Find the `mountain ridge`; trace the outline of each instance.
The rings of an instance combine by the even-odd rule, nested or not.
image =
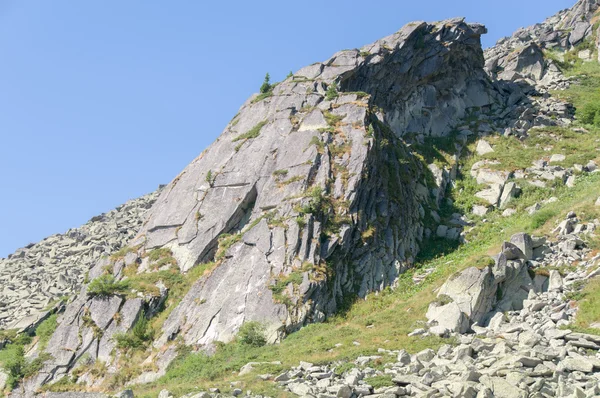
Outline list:
[[[456,160],[475,139],[497,131],[525,139],[532,127],[569,127],[574,114],[565,101],[549,96],[549,88],[567,89],[572,83],[540,49],[550,42],[568,48],[593,34],[590,11],[599,5],[595,1],[582,0],[573,8],[554,17],[558,23],[576,24],[580,30],[561,31],[540,45],[532,38],[523,41],[523,31],[503,40],[485,56],[478,39],[485,27],[456,18],[436,23],[414,22],[394,34],[359,49],[339,52],[326,62],[312,64],[246,102],[218,139],[161,192],[136,237],[122,251],[100,260],[89,272],[91,282],[66,309],[46,351],[54,359],[45,361],[39,373],[22,384],[30,394],[43,385],[63,379],[85,358],[110,364],[116,372],[125,354],[118,351],[118,336],[131,330],[142,318],[162,320],[149,357],[159,368],[140,372],[132,382],[148,383],[164,375],[181,345],[210,352],[234,339],[242,324],[255,320],[265,325],[267,341],[274,342],[307,323],[323,321],[355,298],[396,285],[397,278],[410,267],[428,240],[438,237],[454,244],[466,240],[467,221],[459,214],[439,220],[449,202],[445,196],[460,172],[457,160],[449,166],[437,162],[426,149],[430,143],[450,139]],[[506,176],[499,176],[487,161],[472,171],[488,189],[478,192],[491,209],[504,207],[519,195],[520,188]],[[100,387],[104,379],[85,374],[87,386]],[[188,289],[174,297],[175,281]],[[583,30],[582,38],[572,43],[568,40]],[[573,170],[560,174],[570,178]],[[94,293],[99,287],[108,293]]]

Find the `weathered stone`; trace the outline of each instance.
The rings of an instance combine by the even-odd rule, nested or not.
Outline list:
[[[477,154],[481,156],[490,153],[494,152],[493,148],[491,146],[487,141],[483,140],[479,140],[477,144],[476,151]]]
[[[519,248],[523,254],[526,260],[530,260],[533,259],[533,244],[530,235],[523,233],[519,233],[511,236],[510,242]]]

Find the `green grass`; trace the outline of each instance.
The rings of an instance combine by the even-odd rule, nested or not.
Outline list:
[[[153,340],[155,335],[154,330],[150,328],[149,322],[145,315],[144,311],[142,311],[132,329],[126,333],[118,333],[113,336],[119,349],[127,351],[130,350],[143,349]]]
[[[39,340],[39,347],[42,352],[46,348],[49,341],[52,336],[58,325],[57,319],[59,315],[55,314],[52,314],[37,327],[35,331],[36,336],[38,336]]]
[[[113,275],[108,274],[104,274],[91,281],[88,286],[87,295],[94,297],[96,296],[101,297],[105,297],[122,294],[126,293],[129,289],[129,285],[127,281],[117,281]]]
[[[255,347],[261,347],[266,345],[267,339],[265,333],[265,327],[261,323],[254,321],[250,321],[244,323],[240,328],[237,335],[237,339],[240,344]]]
[[[5,337],[9,339],[10,343],[0,350],[0,369],[3,369],[8,375],[7,385],[9,389],[16,388],[23,378],[30,377],[40,370],[44,362],[51,358],[50,355],[44,352],[46,346],[57,326],[57,315],[53,314],[41,323],[31,335],[25,334],[5,333]],[[38,357],[29,361],[25,356],[26,349],[35,342],[34,338],[36,335],[39,345],[40,353]],[[0,396],[2,391],[0,389]]]
[[[335,83],[331,83],[328,87],[326,92],[325,99],[329,101],[336,99],[338,96],[338,92],[337,87]]]
[[[582,292],[575,297],[578,301],[578,311],[573,325],[569,325],[568,328],[587,333],[600,335],[600,329],[589,327],[594,323],[600,322],[600,279],[595,278],[589,282]]]
[[[596,119],[600,108],[600,64],[596,62],[578,62],[563,70],[566,75],[572,77],[577,77],[579,84],[572,84],[568,90],[553,92],[554,95],[570,102],[577,108],[576,115],[580,123],[591,125],[600,126],[597,122],[600,118]]]
[[[237,136],[231,141],[233,142],[242,141],[235,148],[236,153],[247,140],[257,138],[260,134],[261,129],[269,122],[264,120],[253,127],[247,132]]]
[[[380,375],[382,376],[377,376],[371,377],[364,379],[365,382],[370,385],[375,389],[385,387],[390,387],[395,386],[395,384],[392,380],[392,376],[390,375]]]

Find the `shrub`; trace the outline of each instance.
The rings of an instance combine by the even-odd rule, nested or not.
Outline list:
[[[335,83],[333,83],[329,85],[326,92],[326,100],[328,100],[330,101],[338,97],[338,91]]]
[[[113,275],[107,274],[106,275],[102,275],[92,281],[89,285],[87,294],[90,296],[106,297],[118,294],[123,293],[127,290],[129,286],[128,282],[124,281],[116,281]]]
[[[589,102],[582,107],[579,113],[579,117],[582,123],[586,124],[593,125],[600,127],[600,102]]]
[[[130,349],[135,349],[144,348],[147,342],[153,340],[154,336],[153,330],[149,328],[149,324],[144,312],[142,311],[137,321],[129,332],[116,334],[113,337],[117,344],[118,348],[127,350]]]
[[[263,83],[260,88],[260,93],[265,94],[271,91],[272,87],[270,83],[270,77],[269,73],[266,73]]]
[[[264,326],[260,323],[255,321],[251,321],[243,324],[240,328],[237,337],[237,339],[240,344],[247,345],[255,347],[260,347],[266,345],[267,342],[265,334],[265,330]]]

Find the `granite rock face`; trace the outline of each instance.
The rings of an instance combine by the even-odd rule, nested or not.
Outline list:
[[[556,89],[564,88],[568,83],[568,79],[564,78],[553,60],[544,57],[543,50],[548,50],[560,52],[572,49],[586,40],[591,38],[593,21],[600,4],[597,0],[580,0],[572,8],[564,10],[538,24],[517,30],[511,37],[503,38],[494,46],[485,51],[486,69],[492,77],[509,81],[525,81],[532,85]]]
[[[499,91],[483,70],[484,62],[479,38],[486,28],[455,19],[437,23],[413,22],[392,35],[360,49],[339,52],[326,61],[302,69],[261,96],[250,97],[217,140],[163,189],[126,254],[117,260],[102,258],[90,272],[90,280],[107,273],[125,281],[125,268],[143,274],[157,271],[149,259],[152,253],[169,251],[173,261],[159,269],[175,267],[184,275],[199,266],[207,269],[170,313],[154,343],[159,370],[141,375],[137,382],[155,381],[174,357],[175,339],[209,352],[214,341],[230,342],[245,321],[258,321],[266,325],[270,342],[310,322],[323,321],[349,299],[393,285],[398,275],[410,267],[426,235],[425,216],[441,202],[450,173],[425,164],[410,143],[451,133],[476,109],[501,110],[506,104],[506,93]],[[89,295],[86,288],[69,304],[49,345],[53,358],[36,377],[25,382],[28,390],[59,379],[85,358],[100,359],[110,367],[119,359],[110,357],[115,333],[127,331],[141,315],[156,312],[162,299],[138,292],[137,296],[117,294],[99,299]]]
[[[146,249],[169,247],[183,272],[200,263],[214,261],[221,234],[239,234],[239,240],[228,249],[222,262],[213,273],[199,280],[165,324],[161,344],[181,333],[187,344],[207,344],[214,340],[229,341],[246,319],[270,323],[272,339],[309,321],[319,321],[335,311],[348,295],[363,295],[391,284],[412,262],[423,236],[423,209],[429,206],[425,172],[403,140],[408,137],[446,135],[460,122],[470,108],[488,106],[502,99],[484,73],[479,37],[486,29],[457,19],[435,24],[411,23],[396,33],[362,49],[339,52],[328,60],[302,69],[275,87],[272,96],[259,101],[251,97],[218,140],[164,189],[140,234]],[[289,284],[283,294],[293,305],[280,304],[270,288],[293,273],[302,273],[300,285]],[[327,91],[335,84],[339,91],[337,98],[328,98]],[[255,128],[257,132],[254,138],[243,139]]]
[[[245,322],[257,321],[265,325],[270,343],[308,323],[323,321],[350,300],[393,285],[399,275],[410,267],[424,242],[430,237],[461,241],[463,228],[472,224],[460,213],[442,221],[437,212],[458,170],[425,163],[418,149],[428,139],[455,135],[456,158],[460,157],[469,139],[499,131],[520,136],[535,126],[568,125],[574,113],[567,104],[546,96],[550,88],[564,88],[569,83],[543,54],[545,48],[566,49],[589,37],[581,22],[590,21],[597,2],[581,1],[572,9],[562,12],[541,25],[551,33],[543,40],[538,26],[521,31],[483,53],[479,40],[486,28],[457,18],[437,23],[412,22],[394,34],[359,49],[340,51],[328,60],[305,67],[264,93],[247,99],[220,137],[161,191],[150,211],[134,226],[137,233],[120,256],[100,257],[88,274],[91,281],[109,273],[117,283],[146,278],[139,290],[115,291],[98,298],[86,285],[63,312],[47,350],[52,357],[37,375],[24,381],[24,390],[31,392],[70,373],[85,361],[104,361],[108,372],[99,379],[89,371],[78,376],[78,383],[100,389],[104,380],[116,374],[125,354],[116,348],[115,334],[128,332],[141,319],[164,311],[170,292],[156,272],[165,271],[194,281],[166,312],[142,372],[131,383],[151,383],[164,374],[181,344],[210,353],[216,343],[231,341]],[[431,333],[463,332],[478,325],[502,322],[490,312],[532,310],[539,304],[523,292],[535,290],[536,283],[561,290],[559,278],[543,281],[532,279],[525,263],[547,249],[522,233],[505,244],[494,266],[469,271],[446,284],[427,316],[433,317]],[[501,209],[520,193],[512,171],[501,171],[486,161],[474,164],[470,175],[489,188],[476,194]],[[530,169],[530,173],[568,179],[570,172],[546,164]],[[567,219],[559,234],[566,235],[576,227]],[[502,390],[504,381],[487,380],[491,390]],[[495,149],[481,144],[481,150],[489,152]],[[290,390],[307,392],[301,385]],[[340,395],[353,394],[347,387]]]
[[[72,229],[63,234],[57,234],[18,250],[6,259],[0,259],[0,329],[25,329],[35,324],[46,315],[60,297],[68,296],[79,291],[90,268],[102,257],[117,251],[126,245],[135,235],[141,226],[144,216],[158,196],[158,191],[130,201],[107,213],[94,217],[86,224],[78,228]]]

